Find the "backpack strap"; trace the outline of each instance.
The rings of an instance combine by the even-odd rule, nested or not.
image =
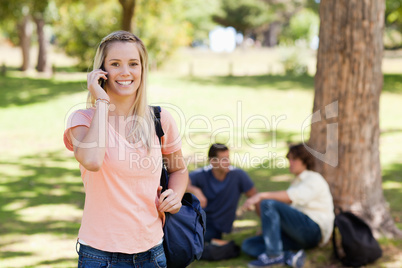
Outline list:
[[[162,128],[161,121],[161,107],[159,106],[150,106],[153,108],[154,116],[155,114],[154,121],[155,131],[158,137],[160,144],[162,148],[162,144],[161,137],[164,136],[164,132]],[[162,158],[162,170],[160,180],[160,185],[163,187],[162,192],[165,191],[168,187],[168,172]]]
[[[162,146],[161,137],[164,136],[164,132],[162,128],[161,121],[161,107],[159,106],[150,106],[154,109],[153,110],[155,116],[154,120],[155,130],[159,140],[160,145]]]
[[[335,216],[334,221],[333,231],[332,236],[332,242],[334,254],[336,258],[336,259],[341,260],[340,254],[338,251],[338,246],[337,246],[340,242],[337,238],[336,230],[337,226],[336,216],[343,212],[343,211],[342,207],[338,206],[337,205],[334,209]],[[339,232],[339,230],[337,231]],[[339,235],[339,233],[337,234]]]
[[[337,243],[336,232],[335,228],[337,227],[336,222],[334,219],[334,225],[333,229],[332,238],[333,251],[336,259],[341,260],[340,255],[338,252],[338,251]]]

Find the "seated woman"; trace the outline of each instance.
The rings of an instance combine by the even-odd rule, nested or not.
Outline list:
[[[251,209],[256,206],[260,205],[262,226],[262,235],[250,238],[245,240],[242,245],[242,250],[249,255],[258,258],[249,263],[249,267],[266,267],[278,264],[284,264],[298,268],[304,266],[305,254],[303,249],[309,249],[328,242],[332,232],[334,216],[333,201],[329,187],[326,181],[319,173],[312,171],[314,160],[312,155],[308,152],[303,144],[300,144],[290,147],[287,157],[289,161],[289,165],[290,172],[296,176],[288,189],[284,191],[266,192],[261,192],[246,200],[243,209]]]

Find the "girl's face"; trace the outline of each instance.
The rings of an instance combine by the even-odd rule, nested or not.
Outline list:
[[[141,83],[141,77],[142,71],[140,55],[136,45],[131,42],[113,42],[109,47],[104,62],[105,71],[108,72],[106,81],[107,93],[111,96],[117,97],[132,96],[135,98],[137,91]]]
[[[297,158],[294,158],[293,155],[289,154],[288,158],[289,162],[289,169],[291,173],[297,176],[305,170],[306,170],[306,166],[301,159]]]

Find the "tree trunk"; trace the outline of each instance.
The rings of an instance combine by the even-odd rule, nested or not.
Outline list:
[[[264,35],[263,46],[272,47],[276,46],[278,43],[278,36],[280,33],[281,28],[281,24],[279,21],[275,21],[270,24],[268,29],[264,32]]]
[[[122,29],[129,32],[132,32],[132,21],[134,14],[135,10],[136,0],[119,0],[119,1],[122,6]]]
[[[18,29],[19,38],[20,42],[20,46],[22,50],[22,57],[23,63],[22,61],[21,71],[25,71],[29,69],[30,65],[30,53],[31,39],[32,31],[30,23],[30,17],[29,15],[25,15],[20,22],[17,27]]]
[[[316,169],[328,180],[334,199],[334,205],[355,212],[367,221],[375,233],[381,232],[387,236],[401,236],[402,232],[396,228],[383,195],[379,148],[379,101],[383,83],[383,77],[381,67],[382,61],[385,0],[321,0],[320,7],[320,41],[317,58],[317,70],[315,81],[314,113],[311,128],[311,134],[308,148],[316,158]]]
[[[35,16],[35,21],[37,28],[38,42],[39,46],[38,57],[37,67],[36,67],[39,72],[43,72],[47,71],[47,43],[44,31],[45,22],[43,16]]]

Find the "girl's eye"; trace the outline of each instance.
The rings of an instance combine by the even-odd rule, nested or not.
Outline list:
[[[117,63],[113,63],[110,65],[117,67],[120,65]]]
[[[131,65],[129,66],[137,66],[139,64],[135,62],[133,62],[129,64]]]

